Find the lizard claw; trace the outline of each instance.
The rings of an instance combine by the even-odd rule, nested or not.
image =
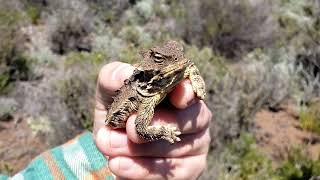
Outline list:
[[[181,132],[175,127],[167,126],[165,127],[166,131],[166,134],[164,138],[166,140],[172,144],[175,142],[178,142],[182,140],[177,136],[181,135]]]

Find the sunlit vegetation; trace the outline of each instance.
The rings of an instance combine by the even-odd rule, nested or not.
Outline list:
[[[192,59],[199,68],[206,82],[208,96],[206,102],[214,115],[214,121],[211,125],[212,140],[208,161],[209,167],[201,179],[307,179],[320,175],[320,167],[319,160],[312,160],[305,154],[297,150],[288,151],[288,157],[275,168],[270,157],[261,152],[253,133],[255,116],[262,108],[275,112],[280,111],[283,103],[289,101],[298,107],[299,124],[303,131],[320,134],[320,108],[318,99],[320,95],[320,5],[318,1],[283,0],[279,1],[242,0],[238,1],[205,0],[201,1],[165,0],[107,0],[49,0],[14,0],[10,1],[0,0],[0,98],[11,98],[10,102],[18,101],[22,112],[31,117],[33,124],[43,124],[40,117],[45,117],[53,130],[49,132],[55,135],[55,144],[62,143],[82,130],[92,130],[92,112],[97,74],[101,66],[112,61],[120,61],[132,64],[140,61],[139,51],[169,39],[177,40],[184,44],[186,57]],[[17,112],[11,109],[12,104],[0,105],[7,108],[3,114],[10,116]],[[0,172],[10,173],[13,169],[4,164],[0,166]],[[32,125],[34,130],[40,127]]]

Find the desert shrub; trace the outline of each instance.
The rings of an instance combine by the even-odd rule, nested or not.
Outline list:
[[[26,3],[37,6],[47,6],[49,4],[48,0],[25,0]]]
[[[69,114],[69,119],[76,127],[86,129],[92,130],[93,123],[92,118],[93,116],[92,111],[92,107],[93,107],[90,103],[92,100],[93,96],[93,92],[89,93],[87,89],[88,87],[87,82],[83,82],[83,78],[79,77],[70,77],[70,78],[63,81],[60,87],[60,92],[68,110]]]
[[[14,113],[17,111],[18,106],[17,102],[13,99],[9,98],[0,98],[0,108],[1,106],[0,113],[0,121],[5,121],[12,120],[13,118]]]
[[[133,44],[134,46],[142,48],[142,47],[151,46],[152,39],[149,33],[146,32],[145,33],[143,28],[139,26],[124,26],[119,33],[119,37],[128,42],[129,43]]]
[[[239,139],[235,140],[227,145],[223,152],[219,154],[211,154],[212,158],[209,157],[209,166],[207,171],[201,179],[222,179],[231,180],[242,179],[246,180],[263,179],[276,179],[276,176],[272,167],[271,161],[260,151],[257,145],[253,136],[245,133],[240,135]],[[217,173],[215,169],[219,169]]]
[[[110,28],[108,28],[98,33],[93,36],[92,41],[93,48],[92,51],[95,52],[102,52],[110,59],[115,60],[119,60],[120,51],[123,49],[126,44],[126,43],[123,39],[118,37],[112,32]]]
[[[130,25],[144,25],[148,23],[154,16],[155,15],[154,10],[154,1],[146,0],[140,0],[142,1],[137,1],[132,7],[123,12],[123,14],[120,20],[119,21],[121,26]]]
[[[50,6],[53,10],[49,14],[47,22],[49,27],[51,31],[50,36],[51,47],[52,51],[58,54],[65,54],[71,51],[91,51],[91,40],[89,37],[90,33],[94,31],[94,24],[96,20],[87,5],[84,1],[64,1],[58,0]]]
[[[190,59],[196,64],[199,69],[201,73],[201,74],[205,80],[208,87],[209,87],[215,82],[220,79],[229,72],[229,70],[226,63],[226,59],[225,58],[214,53],[211,48],[207,47],[200,49],[197,47],[193,45],[194,46],[189,46],[187,45],[185,49],[185,56]]]
[[[81,129],[87,129],[91,130],[93,123],[92,116],[93,118],[93,114],[95,87],[95,83],[99,68],[105,63],[103,54],[95,53],[86,53],[73,53],[69,55],[66,59],[66,66],[67,70],[66,72],[65,79],[59,83],[59,91],[63,102],[67,108],[68,112],[68,117],[71,122],[77,127]]]
[[[153,5],[153,1],[149,0],[141,0],[143,1],[138,1],[133,8],[135,12],[139,17],[141,22],[144,23],[148,21],[154,14]]]
[[[31,70],[30,68],[31,64],[31,60],[26,57],[23,53],[24,49],[24,43],[26,39],[22,33],[21,34],[20,28],[25,21],[25,16],[17,11],[13,10],[12,11],[8,10],[0,9],[0,91],[2,91],[8,86],[10,82],[20,80],[28,80],[31,75]]]
[[[41,12],[40,8],[34,6],[31,6],[27,7],[27,14],[31,20],[32,24],[38,24],[41,17]]]
[[[248,131],[252,130],[252,119],[257,112],[264,107],[275,109],[286,99],[288,98],[291,90],[291,75],[287,68],[288,64],[287,63],[274,65],[269,61],[251,62],[245,65],[243,64],[238,68],[231,70],[232,73],[228,73],[220,80],[212,84],[208,89],[211,94],[209,101],[213,111],[217,125],[218,131],[217,139],[221,142],[225,142],[238,137],[241,131]]]
[[[318,27],[319,29],[319,20],[320,6],[319,2],[313,0],[309,1],[283,0],[285,1],[279,1],[278,6],[278,19],[281,31],[284,31],[283,36],[288,43],[293,43],[298,48],[302,48],[305,46],[312,45],[319,36]]]
[[[296,54],[294,59],[298,71],[303,79],[301,80],[303,84],[307,84],[309,86],[308,88],[304,88],[306,92],[308,97],[303,98],[304,101],[309,101],[312,96],[317,97],[317,87],[312,87],[313,89],[311,95],[308,90],[311,90],[310,85],[314,84],[318,78],[320,70],[319,58],[320,58],[319,44],[320,36],[319,32],[320,26],[319,27],[320,19],[319,17],[320,13],[320,5],[318,1],[301,1],[289,0],[287,1],[281,1],[280,6],[279,18],[279,22],[281,29],[283,33],[283,43],[286,43],[286,45],[294,50]]]
[[[275,28],[278,26],[271,15],[272,4],[266,1],[258,1],[254,4],[244,0],[239,2],[229,1],[204,1],[200,8],[201,17],[206,18],[203,27],[203,35],[201,40],[206,44],[212,46],[216,50],[220,52],[227,57],[234,58],[232,57],[237,57],[256,48],[260,48],[268,46],[275,40],[276,34]]]
[[[313,99],[318,98],[320,95],[320,90],[319,92],[320,87],[320,83],[319,78],[320,78],[320,74],[314,74],[313,68],[312,66],[311,71],[310,73],[310,69],[306,68],[301,64],[297,66],[296,66],[295,70],[298,77],[296,78],[296,82],[297,86],[299,89],[299,94],[296,99],[300,104],[302,106],[308,105],[309,103],[313,101]]]
[[[27,0],[23,1],[20,1],[22,7],[21,10],[22,12],[23,10],[30,21],[33,25],[38,25],[41,19],[41,15],[43,11],[45,11],[48,4],[47,0]]]
[[[313,76],[311,77],[315,78],[320,75],[320,48],[318,53],[317,50],[309,51],[309,53],[306,52],[305,54],[298,54],[296,60],[297,65],[299,65],[300,64],[304,70],[304,71],[308,73],[308,75]],[[308,78],[306,74],[301,74],[307,81],[308,79]]]
[[[5,162],[0,161],[0,173],[6,175],[12,175],[12,174],[14,170],[14,168],[7,163]],[[3,175],[0,175],[0,178],[2,178],[1,176]],[[3,177],[4,180],[6,177]]]
[[[53,134],[54,132],[54,128],[51,121],[50,120],[47,116],[42,116],[38,117],[30,117],[26,119],[28,126],[31,130],[33,135],[36,136],[38,134],[44,134],[48,133]]]
[[[300,119],[301,127],[306,130],[314,132],[320,135],[320,113],[319,108],[320,110],[320,104],[319,100],[313,100],[313,102],[311,102],[307,105],[303,105],[301,106],[300,115],[299,114]]]
[[[87,75],[92,76],[97,73],[98,67],[99,67],[105,63],[107,55],[105,53],[101,52],[92,52],[90,53],[82,52],[80,53],[72,53],[68,55],[65,61],[65,66],[67,69],[71,69],[77,66],[78,63],[81,66],[85,66],[82,64],[86,64],[86,63],[90,64],[92,69],[86,68],[89,72],[89,70],[92,72]]]
[[[206,101],[209,107],[213,112],[215,120],[211,127],[211,133],[215,140],[212,143],[213,146],[220,145],[222,149],[225,143],[233,139],[237,139],[242,131],[252,131],[253,118],[258,111],[263,108],[269,108],[273,110],[277,110],[282,102],[291,96],[296,89],[293,68],[293,64],[288,58],[282,50],[270,52],[265,52],[257,50],[245,56],[240,65],[228,65],[228,61],[222,56],[216,55],[212,49],[207,47],[200,49],[194,46],[186,45],[186,57],[192,59],[200,70],[202,76],[206,83],[207,96]]]
[[[70,117],[71,115],[60,93],[60,88],[64,79],[67,79],[68,75],[63,68],[45,67],[38,66],[39,70],[45,72],[42,78],[31,82],[21,83],[16,83],[14,90],[11,91],[10,96],[14,98],[19,106],[18,106],[16,114],[23,114],[23,120],[26,120],[35,133],[41,132],[41,137],[45,139],[45,143],[52,147],[63,143],[70,139],[83,130],[83,128],[76,125]],[[82,69],[77,71],[81,73]]]
[[[139,49],[131,46],[130,46],[126,48],[125,48],[120,52],[119,59],[123,62],[131,64],[133,64],[141,61],[138,60],[142,57],[139,56]]]
[[[271,162],[268,156],[261,152],[253,135],[246,133],[242,133],[238,139],[229,143],[223,151],[217,154],[210,154],[208,161],[209,166],[206,172],[201,179],[220,179],[233,180],[241,179],[248,180],[263,179],[286,180],[303,180],[318,177],[320,174],[320,163],[319,159],[313,160],[300,148],[295,147],[289,150],[287,155],[287,159],[275,166]]]
[[[186,2],[177,0],[169,3],[170,8],[172,13],[168,13],[170,17],[175,19],[176,27],[171,30],[184,39],[188,43],[200,46],[210,46],[212,49],[229,58],[239,59],[242,55],[256,48],[263,48],[273,44],[277,35],[277,21],[272,15],[272,3],[268,1],[256,1],[253,3],[247,0],[243,0],[235,2],[230,0],[226,1],[190,1]]]
[[[135,1],[129,0],[107,0],[109,1],[101,0],[86,0],[86,1],[89,5],[95,12],[103,22],[110,24],[116,23],[120,18],[124,11],[130,7],[130,5],[135,4]]]
[[[301,180],[315,178],[320,176],[320,159],[316,160],[313,160],[308,157],[305,153],[305,152],[298,148],[294,148],[289,152],[288,157],[288,159],[277,169],[276,173],[282,178],[279,179],[286,179],[293,180],[293,179],[297,180]]]

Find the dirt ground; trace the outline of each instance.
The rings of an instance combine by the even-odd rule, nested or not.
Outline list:
[[[13,119],[9,121],[0,121],[0,172],[9,174],[13,174],[21,170],[26,167],[26,166],[34,157],[38,155],[42,152],[49,148],[49,144],[43,139],[41,134],[34,134],[28,125],[24,117],[20,116]]]
[[[263,110],[257,113],[255,121],[256,131],[255,133],[258,144],[263,152],[270,156],[274,163],[280,162],[282,160],[286,159],[289,149],[295,148],[299,148],[303,150],[313,159],[317,159],[320,155],[320,136],[309,132],[302,129],[299,122],[297,111],[295,107],[291,105],[283,107],[283,109],[277,112],[267,111],[269,110]]]

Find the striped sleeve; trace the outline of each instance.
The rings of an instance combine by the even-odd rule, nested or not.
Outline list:
[[[108,160],[100,152],[95,145],[93,138],[91,133],[87,132],[79,136],[60,146],[50,150],[43,153],[37,157],[22,171],[9,179],[19,180],[30,179],[49,179],[47,180],[56,179],[89,179],[87,180],[96,179],[106,179],[111,180],[115,178],[109,170],[108,167]],[[0,180],[8,178],[6,177],[2,177],[0,174]]]

